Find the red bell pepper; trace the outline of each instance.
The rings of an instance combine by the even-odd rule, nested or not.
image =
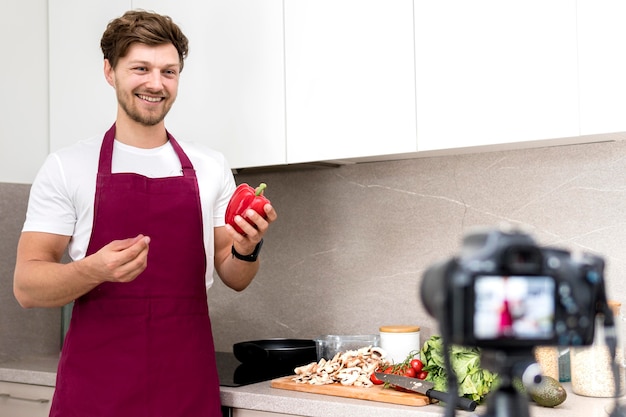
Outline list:
[[[251,220],[247,218],[246,213],[247,209],[252,209],[262,216],[264,219],[268,217],[263,209],[266,204],[270,204],[270,200],[263,195],[264,190],[267,187],[265,183],[261,183],[256,189],[243,182],[236,189],[228,204],[225,217],[226,223],[231,225],[238,233],[246,235],[245,233],[234,221],[236,215],[240,215],[250,224],[256,227],[256,226]]]

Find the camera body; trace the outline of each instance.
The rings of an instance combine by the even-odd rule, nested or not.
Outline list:
[[[518,231],[506,231],[485,229],[470,233],[464,237],[461,253],[456,257],[438,263],[428,268],[424,274],[420,292],[423,304],[429,313],[438,320],[442,331],[453,344],[502,349],[526,349],[541,345],[575,346],[592,344],[598,306],[606,302],[604,280],[604,259],[587,253],[576,257],[566,250],[538,246],[530,236]]]

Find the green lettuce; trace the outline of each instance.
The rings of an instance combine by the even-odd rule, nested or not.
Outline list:
[[[459,395],[469,398],[480,403],[497,383],[498,375],[480,367],[480,348],[452,345],[450,351],[451,366],[457,376],[459,387]],[[428,372],[426,380],[434,382],[434,389],[445,392],[447,388],[447,376],[444,361],[443,341],[440,336],[433,336],[424,343],[420,353],[421,360],[424,364],[424,370]]]

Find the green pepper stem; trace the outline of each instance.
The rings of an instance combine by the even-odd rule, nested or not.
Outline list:
[[[267,186],[265,183],[260,183],[260,184],[255,190],[255,195],[258,196],[262,195],[264,191]]]

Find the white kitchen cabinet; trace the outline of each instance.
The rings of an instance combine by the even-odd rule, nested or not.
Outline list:
[[[50,2],[50,146],[52,151],[106,130],[114,121],[117,107],[114,90],[105,81],[102,70],[103,60],[99,42],[107,23],[127,10],[140,8],[170,15],[190,40],[190,49],[181,78],[177,100],[166,120],[166,125],[171,133],[183,140],[198,141],[223,152],[233,168],[285,164],[284,82],[282,0],[259,1],[251,0],[222,0],[200,3],[188,0],[175,2],[160,0],[115,0],[92,5],[76,0]],[[81,19],[66,19],[70,14],[81,14]]]
[[[576,12],[576,3],[569,0],[531,0],[511,2],[498,0],[441,0],[437,1],[415,0],[416,89],[418,150],[423,151],[577,136],[579,131]]]
[[[179,25],[190,41],[189,55],[181,76],[177,101],[166,120],[166,124],[171,132],[182,139],[202,142],[224,153],[232,168],[286,164],[285,139],[283,16],[282,0],[214,0],[209,2],[157,0],[132,0],[133,8],[141,8],[169,15]]]
[[[626,18],[626,3],[622,0],[578,0],[578,25],[581,131],[581,135],[612,132],[626,131],[626,65],[626,26],[623,22]]]
[[[285,0],[285,38],[287,161],[291,163],[391,154],[416,151],[415,94],[412,0]]]
[[[118,0],[88,5],[77,0],[49,1],[50,63],[50,150],[54,150],[105,130],[115,119],[116,102],[114,90],[104,80],[99,40],[107,22],[130,8],[142,8],[170,15],[190,38],[190,52],[181,79],[179,96],[166,121],[169,130],[180,139],[199,141],[223,152],[233,168],[239,168],[390,155],[559,138],[626,130],[626,92],[624,47],[626,30],[620,19],[626,12],[621,0],[570,0],[504,2],[497,0],[439,0],[213,0],[209,2],[154,0]],[[77,12],[82,19],[66,19]]]
[[[0,3],[0,14],[3,18],[3,23],[0,27],[0,37],[2,44],[4,75],[0,80],[0,88],[3,98],[0,108],[1,117],[0,130],[0,182],[17,183],[31,183],[48,152],[48,104],[47,100],[48,70],[47,57],[48,53],[46,0],[32,0],[28,1],[4,1]]]
[[[100,40],[108,22],[131,8],[131,0],[112,0],[104,2],[87,2],[79,0],[64,0],[62,1],[49,1],[49,56],[50,150],[54,151],[107,130],[115,120],[117,104],[114,90],[105,80],[103,70],[103,57],[100,47]]]
[[[47,417],[50,411],[52,399],[54,391],[54,387],[25,384],[0,381],[0,416],[15,417]]]

